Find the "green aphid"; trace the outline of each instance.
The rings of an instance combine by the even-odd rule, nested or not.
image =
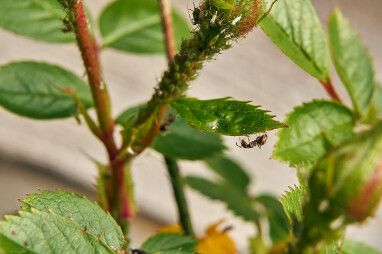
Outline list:
[[[216,35],[216,36],[212,38],[209,42],[209,46],[213,46],[217,41],[219,37],[219,35]]]

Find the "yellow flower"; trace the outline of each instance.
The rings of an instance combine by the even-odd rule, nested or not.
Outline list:
[[[225,221],[221,220],[209,226],[205,232],[205,236],[200,238],[199,239],[199,243],[195,251],[196,252],[202,254],[233,254],[237,253],[235,244],[233,240],[229,237],[228,232],[232,227],[226,227],[221,230],[217,228]],[[162,232],[171,233],[177,233],[183,231],[181,225],[177,224],[170,224],[172,225],[165,226],[159,229],[157,233],[164,233]]]
[[[179,224],[172,224],[170,225],[169,225],[162,227],[158,230],[158,233],[174,233],[183,232],[182,226]]]
[[[231,228],[229,227],[219,231],[218,227],[225,221],[221,220],[214,224],[213,224],[207,228],[205,236],[201,238],[196,250],[197,253],[206,254],[236,254],[236,247],[234,241],[228,236],[228,232]]]

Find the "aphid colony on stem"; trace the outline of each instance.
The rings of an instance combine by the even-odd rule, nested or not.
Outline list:
[[[266,142],[268,137],[266,133],[265,133],[262,135],[257,137],[255,140],[251,141],[250,142],[249,136],[247,136],[248,142],[248,143],[243,139],[238,139],[240,140],[240,144],[239,146],[236,141],[236,144],[238,147],[247,149],[252,148],[256,146],[258,146],[261,150],[261,146],[263,146]]]

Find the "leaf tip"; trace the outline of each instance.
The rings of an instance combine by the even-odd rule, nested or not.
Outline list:
[[[332,13],[339,12],[340,10],[340,8],[337,3],[336,5],[335,3]]]

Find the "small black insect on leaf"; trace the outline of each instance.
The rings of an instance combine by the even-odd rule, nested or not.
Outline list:
[[[255,140],[251,141],[250,142],[249,136],[247,136],[248,142],[248,143],[243,139],[239,139],[240,143],[240,145],[239,146],[236,141],[236,145],[240,148],[244,148],[247,149],[253,148],[257,146],[261,149],[261,148],[266,142],[268,137],[266,133],[265,133],[262,135],[257,137]]]

